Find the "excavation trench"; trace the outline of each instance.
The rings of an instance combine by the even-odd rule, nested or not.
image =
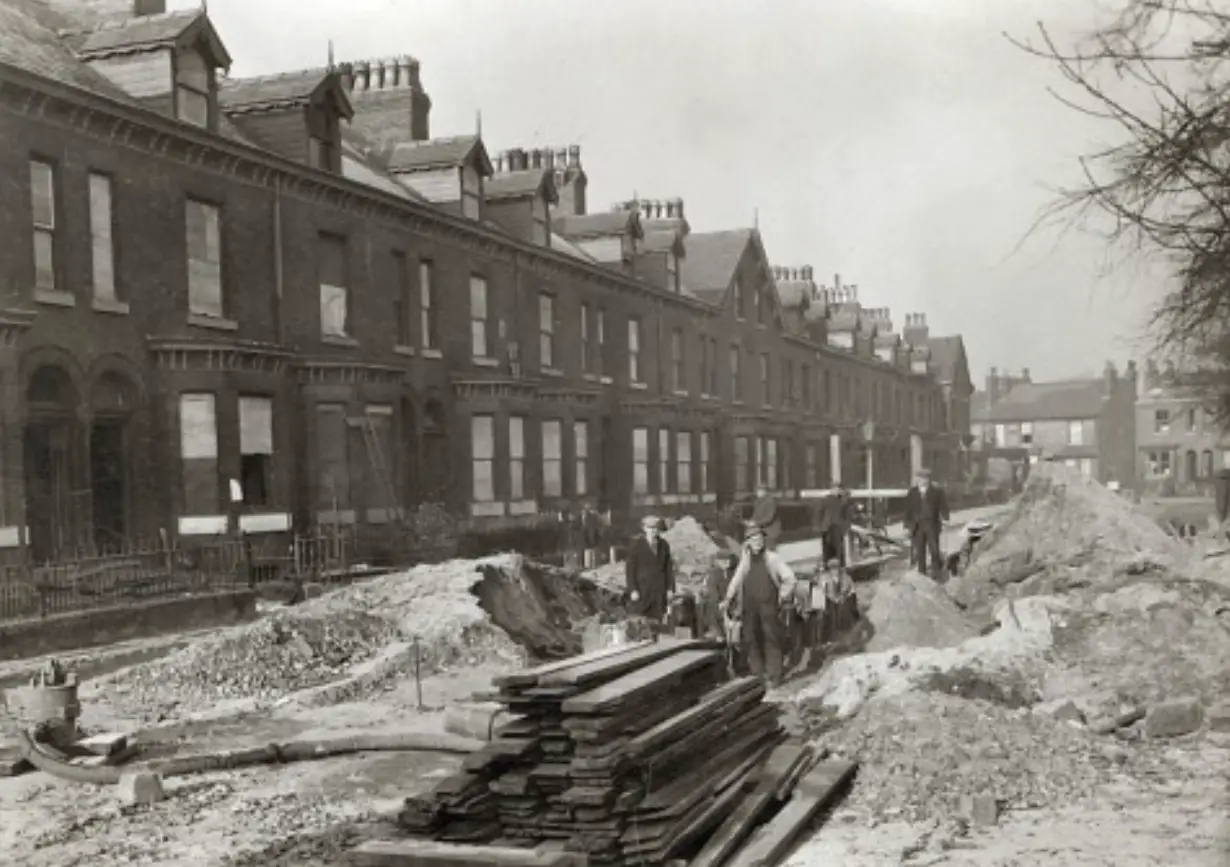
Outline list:
[[[584,629],[596,619],[603,621],[622,619],[627,615],[619,595],[584,578],[567,573],[560,569],[517,557],[510,567],[484,563],[478,568],[483,577],[470,589],[490,619],[535,660],[553,660],[582,652]]]

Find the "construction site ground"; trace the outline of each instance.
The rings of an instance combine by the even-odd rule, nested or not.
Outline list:
[[[897,567],[859,591],[869,630],[849,653],[774,692],[790,725],[836,753],[858,755],[862,765],[854,786],[787,863],[794,865],[1116,865],[1174,864],[1225,867],[1230,859],[1230,558],[1202,558],[1218,541],[1202,539],[1194,552],[1150,531],[1151,521],[1102,490],[1068,492],[1068,513],[1035,499],[990,512],[1004,523],[968,575],[942,586]],[[88,731],[137,731],[148,755],[160,756],[374,731],[443,731],[445,707],[488,688],[493,675],[524,665],[526,648],[568,643],[610,600],[524,572],[514,557],[479,563],[443,564],[401,579],[384,578],[292,609],[268,609],[258,622],[230,630],[128,643],[81,653],[83,726]],[[167,800],[144,808],[121,804],[115,789],[63,782],[38,772],[0,781],[0,863],[49,867],[80,865],[341,865],[345,851],[363,839],[400,836],[393,821],[404,800],[458,768],[460,757],[428,752],[385,752],[167,779]],[[1184,735],[1150,739],[1138,722],[1115,734],[1095,734],[1096,724],[1134,702],[1153,709],[1196,696],[1201,722]],[[0,665],[0,686],[18,682],[39,665],[33,660]],[[971,820],[970,803],[989,798],[999,807],[990,821]],[[810,556],[809,542],[782,548],[791,561]],[[1108,519],[1076,513],[1078,508],[1113,511]],[[515,640],[490,621],[515,622]],[[413,675],[416,657],[423,673],[420,698]],[[953,526],[988,512],[953,515]]]

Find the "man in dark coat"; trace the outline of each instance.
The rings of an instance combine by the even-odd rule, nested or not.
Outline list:
[[[655,516],[645,516],[641,522],[643,533],[635,539],[628,553],[625,572],[630,613],[661,623],[665,619],[670,598],[675,591],[675,580],[670,545],[661,535],[661,520]]]
[[[766,486],[760,485],[757,492],[757,499],[749,522],[763,529],[765,544],[769,550],[775,550],[782,530],[781,522],[776,501]]]
[[[906,499],[906,526],[911,535],[914,561],[917,570],[938,580],[943,563],[940,547],[940,536],[943,523],[950,518],[946,497],[942,489],[930,483],[930,470],[920,469],[917,474],[915,485],[908,491]]]
[[[821,518],[822,562],[826,563],[832,560],[838,560],[842,568],[846,568],[846,540],[855,517],[856,508],[848,489],[844,484],[839,483],[833,493],[825,499]]]

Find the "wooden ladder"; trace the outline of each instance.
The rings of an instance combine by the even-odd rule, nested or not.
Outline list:
[[[356,419],[351,419],[351,424],[359,428],[363,437],[371,468],[381,486],[389,512],[389,521],[403,521],[404,513],[399,502],[392,472],[371,416],[365,414]]]

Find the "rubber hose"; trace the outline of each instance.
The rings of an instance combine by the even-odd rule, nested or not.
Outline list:
[[[481,741],[444,734],[411,732],[405,733],[375,733],[273,744],[260,747],[183,756],[121,766],[89,767],[73,764],[54,755],[51,748],[40,744],[25,731],[20,731],[19,744],[23,758],[36,768],[58,778],[74,782],[98,785],[114,785],[126,774],[144,771],[158,773],[165,778],[260,765],[312,760],[365,752],[409,752],[420,751],[469,754],[484,747]]]

